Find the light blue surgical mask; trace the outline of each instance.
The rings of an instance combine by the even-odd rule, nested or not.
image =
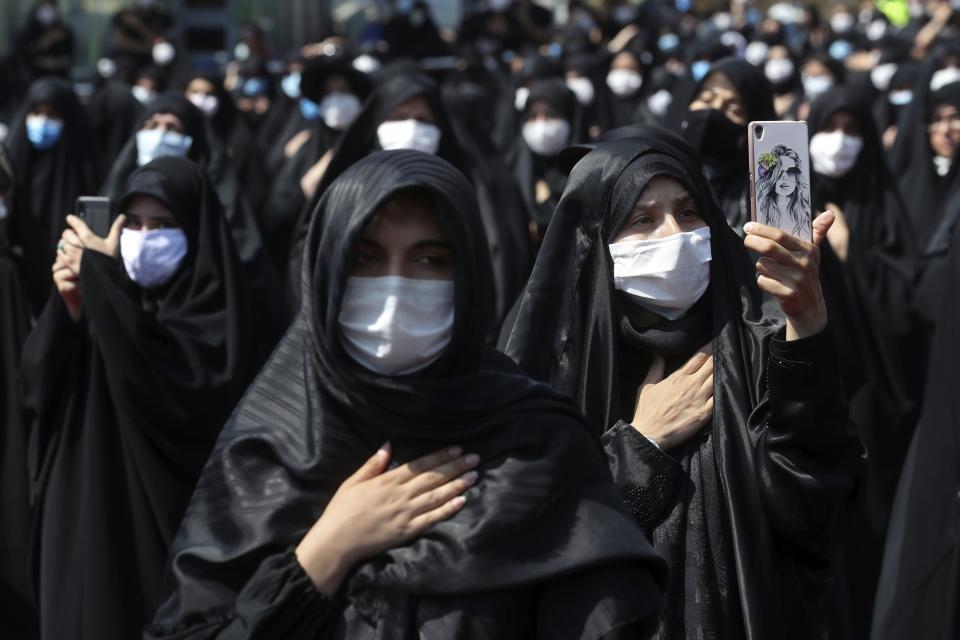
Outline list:
[[[658,40],[658,47],[661,52],[667,53],[673,51],[679,44],[679,37],[673,33],[668,33],[661,36]]]
[[[138,165],[142,166],[159,157],[169,156],[186,157],[192,145],[193,138],[176,132],[157,129],[137,131],[136,138],[138,157]]]
[[[835,40],[830,46],[828,52],[831,58],[839,61],[843,61],[853,53],[853,47],[851,43],[845,40]]]
[[[51,119],[43,115],[28,115],[26,119],[26,124],[27,136],[32,145],[39,150],[46,150],[54,147],[61,137],[64,125],[63,121],[59,119]]]
[[[710,69],[711,65],[710,61],[698,60],[691,64],[690,68],[693,79],[697,82],[699,82],[706,76]]]
[[[301,97],[299,103],[300,112],[304,119],[308,121],[314,121],[321,117],[322,113],[319,104],[305,97]]]
[[[300,72],[293,72],[285,75],[281,82],[281,87],[285,95],[292,99],[297,99],[301,96],[300,85],[301,76]]]

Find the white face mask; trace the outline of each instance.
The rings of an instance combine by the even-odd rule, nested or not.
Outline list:
[[[832,30],[837,33],[845,33],[853,28],[855,21],[852,15],[849,13],[843,12],[845,13],[838,13],[831,17],[829,21]]]
[[[879,65],[872,69],[870,75],[871,81],[875,88],[880,91],[885,91],[889,88],[890,82],[897,69],[896,63],[888,63]]]
[[[187,239],[182,229],[158,229],[143,231],[123,229],[120,238],[120,251],[128,277],[142,287],[148,289],[154,288],[167,283],[180,266],[187,254]]]
[[[359,114],[362,108],[361,102],[355,95],[343,92],[333,92],[328,94],[320,101],[319,108],[321,116],[328,127],[335,130],[342,130],[351,124]]]
[[[176,51],[172,44],[168,42],[159,42],[152,47],[152,56],[155,63],[160,66],[164,66],[170,63],[174,58],[176,54]]]
[[[661,118],[666,112],[673,100],[673,95],[668,89],[661,89],[649,97],[647,101],[648,107],[653,114]]]
[[[131,90],[134,97],[143,105],[149,105],[156,97],[156,92],[150,90],[140,85],[134,85]]]
[[[764,67],[764,72],[768,80],[773,83],[777,83],[789,80],[794,72],[794,66],[791,60],[787,58],[775,58],[767,61]]]
[[[935,92],[941,88],[949,84],[960,81],[960,68],[950,67],[949,68],[941,69],[937,71],[932,75],[930,83],[930,89]]]
[[[642,77],[638,72],[627,69],[614,69],[609,72],[606,79],[607,85],[614,94],[621,97],[625,97],[633,95],[639,90],[642,85]]]
[[[554,156],[567,145],[570,135],[571,125],[567,120],[557,119],[539,119],[529,121],[524,124],[522,130],[522,136],[527,145],[534,153],[544,156]]]
[[[300,85],[301,75],[299,71],[292,72],[283,77],[281,84],[281,88],[284,94],[293,99],[297,99],[301,96]]]
[[[400,121],[390,121],[382,123],[376,130],[381,148],[385,150],[402,149],[410,149],[417,150],[436,155],[442,133],[439,128],[432,124],[425,123],[412,119]]]
[[[812,166],[815,172],[830,177],[841,177],[846,175],[854,166],[863,147],[863,141],[862,137],[846,135],[840,131],[818,133],[811,137],[809,147]]]
[[[766,59],[770,47],[765,42],[759,41],[755,41],[746,46],[744,53],[744,58],[751,64],[758,67],[762,65]]]
[[[454,282],[450,280],[427,280],[389,276],[385,277],[350,277],[347,281],[338,321],[344,350],[360,365],[378,374],[390,376],[404,375],[421,370],[439,359],[451,340],[454,323]]]
[[[57,6],[45,4],[40,6],[37,10],[36,15],[38,21],[45,26],[49,26],[57,22],[59,15]]]
[[[200,92],[195,92],[188,95],[188,100],[201,111],[206,117],[210,118],[216,115],[219,109],[219,101],[217,96]]]
[[[802,76],[802,84],[804,88],[804,92],[807,98],[812,101],[833,87],[834,83],[833,79],[829,75],[822,74],[820,75],[814,75]]]
[[[527,101],[529,97],[530,90],[526,87],[518,87],[515,92],[515,97],[514,106],[517,111],[522,111],[525,109]]]
[[[616,289],[624,291],[643,307],[670,320],[681,318],[703,295],[710,283],[710,264],[712,257],[709,227],[704,227],[695,231],[680,233],[661,239],[627,241],[610,244],[609,249],[614,265],[614,280]]]
[[[912,90],[908,89],[904,89],[902,90],[894,91],[890,92],[888,98],[891,104],[895,106],[904,106],[912,102],[913,94]]]
[[[585,106],[591,104],[595,96],[595,90],[593,84],[590,79],[583,77],[566,78],[566,85],[577,97],[579,103]]]
[[[138,165],[144,165],[159,157],[167,156],[186,157],[189,151],[193,141],[192,137],[171,131],[165,131],[158,129],[137,131],[136,140],[138,155]]]

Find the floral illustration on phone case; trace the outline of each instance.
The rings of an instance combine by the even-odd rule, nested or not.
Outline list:
[[[811,209],[807,180],[799,154],[787,145],[778,144],[771,151],[761,154],[757,159],[757,195],[758,221],[764,224],[786,230],[798,237],[805,238],[809,235],[809,217]]]

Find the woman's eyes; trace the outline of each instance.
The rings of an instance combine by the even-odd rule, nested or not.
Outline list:
[[[693,220],[698,221],[702,220],[697,210],[693,209],[686,209],[680,213],[680,217],[685,220],[689,221]]]
[[[653,217],[649,215],[640,215],[634,218],[633,224],[639,226],[652,224],[655,221]]]
[[[416,257],[415,260],[417,263],[433,267],[446,267],[452,264],[452,259],[448,256],[437,254],[429,254],[427,255],[421,255]]]

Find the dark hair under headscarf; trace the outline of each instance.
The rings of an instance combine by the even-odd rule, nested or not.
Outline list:
[[[123,202],[137,193],[156,197],[170,209],[188,239],[187,256],[168,282],[150,291],[131,283],[120,258],[85,250],[79,282],[83,315],[77,323],[70,319],[60,295],[53,295],[23,351],[22,370],[25,403],[34,420],[29,461],[39,512],[34,547],[39,555],[39,594],[44,633],[52,637],[137,637],[159,601],[165,556],[199,474],[222,425],[255,372],[264,346],[253,330],[254,312],[217,195],[200,167],[184,158],[162,157],[137,169],[130,177]],[[62,584],[86,584],[82,598]]]
[[[344,587],[343,609],[318,617],[318,594],[308,579],[274,592],[250,608],[287,621],[284,634],[316,637],[326,623],[324,638],[345,637],[341,615],[359,620],[350,628],[352,638],[373,637],[373,628],[391,629],[397,638],[417,637],[428,619],[468,636],[520,637],[535,610],[537,638],[601,637],[617,626],[642,620],[655,611],[660,564],[623,510],[598,446],[567,401],[526,377],[502,355],[483,347],[492,283],[486,245],[471,186],[452,166],[435,156],[413,151],[392,151],[366,157],[342,174],[325,193],[314,216],[302,265],[302,306],[295,322],[222,433],[183,522],[172,556],[176,591],[160,611],[150,637],[166,638],[186,630],[205,629],[207,635],[237,628],[256,568],[276,562],[288,567],[266,581],[303,573],[289,549],[313,524],[341,482],[387,439],[401,462],[455,442],[481,455],[480,481],[463,510],[422,537],[360,563]],[[456,255],[455,318],[452,340],[441,359],[422,373],[398,377],[380,377],[352,361],[340,345],[338,317],[346,280],[348,252],[372,216],[395,195],[412,188],[428,194]],[[540,590],[537,603],[515,606],[514,599],[536,584]]]

